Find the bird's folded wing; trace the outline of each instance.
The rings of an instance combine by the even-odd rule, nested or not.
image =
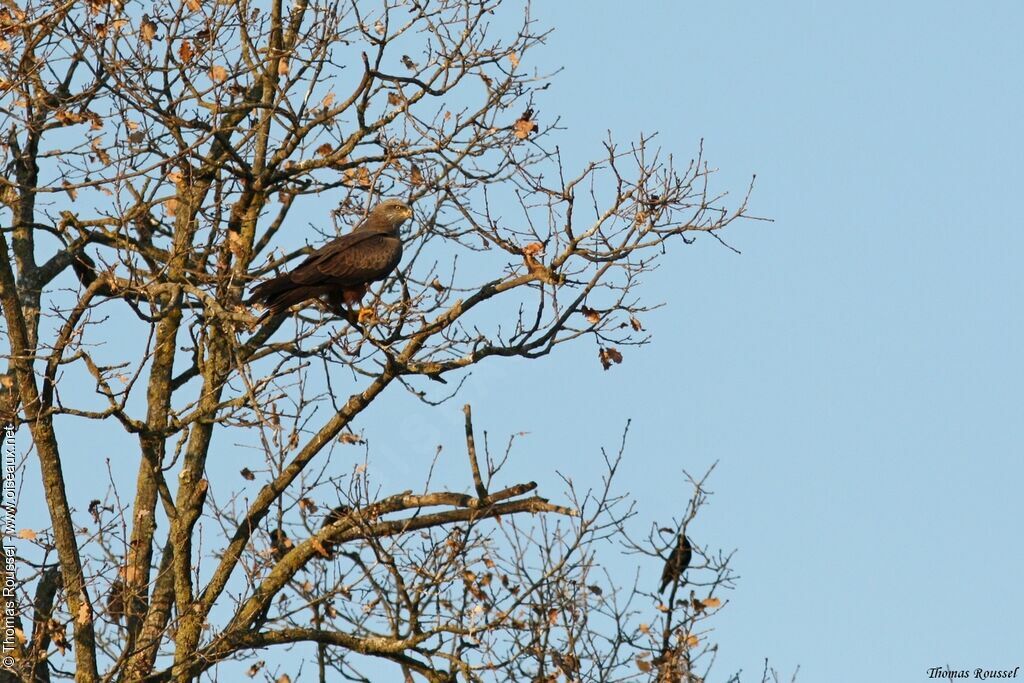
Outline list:
[[[390,234],[369,230],[364,230],[347,234],[328,244],[313,254],[291,274],[291,280],[296,284],[314,284],[326,282],[345,284],[367,283],[386,276],[397,264],[401,256],[401,241]]]

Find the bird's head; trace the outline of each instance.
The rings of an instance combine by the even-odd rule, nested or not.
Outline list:
[[[370,217],[384,222],[389,225],[397,232],[398,228],[407,220],[413,216],[413,212],[410,206],[400,199],[387,199],[374,207],[370,213]]]

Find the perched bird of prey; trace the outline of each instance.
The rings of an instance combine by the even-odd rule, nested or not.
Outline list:
[[[691,562],[692,556],[692,547],[685,533],[680,533],[679,539],[676,546],[671,553],[664,567],[661,580],[661,586],[658,593],[663,593],[668,586],[678,581]]]
[[[358,303],[365,294],[369,284],[386,278],[399,264],[402,254],[402,244],[399,232],[400,226],[413,215],[410,207],[399,199],[388,199],[375,206],[361,223],[351,232],[335,239],[318,249],[290,272],[263,282],[252,288],[248,304],[262,303],[270,314],[277,314],[296,304],[325,296],[336,312],[343,313],[342,304],[350,306]]]

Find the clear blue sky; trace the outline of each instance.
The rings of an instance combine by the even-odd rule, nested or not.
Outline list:
[[[586,407],[537,424],[541,406],[489,405],[492,417],[535,429],[534,445],[579,463],[592,459],[599,444],[611,442],[624,415],[634,418],[627,486],[655,517],[673,509],[677,482],[660,472],[719,461],[713,505],[693,528],[700,542],[739,550],[735,560],[742,580],[718,626],[721,672],[741,668],[753,679],[766,655],[784,672],[799,665],[806,681],[917,681],[933,666],[1009,668],[1024,664],[1024,528],[1024,445],[1022,325],[1024,222],[1019,211],[1024,163],[1024,6],[1018,2],[786,2],[651,2],[628,8],[622,3],[536,3],[536,17],[557,27],[547,53],[565,66],[540,114],[562,114],[580,155],[609,128],[619,137],[657,130],[665,147],[687,153],[701,136],[724,185],[741,191],[751,173],[758,176],[752,209],[777,221],[735,227],[727,238],[744,253],[738,257],[708,240],[676,256],[649,284],[671,304],[649,320],[655,343],[607,373],[570,370],[584,379],[547,400]],[[535,367],[513,381],[534,382],[545,369]],[[550,363],[565,371],[568,353]]]
[[[1024,223],[1018,211],[1024,156],[1024,4],[992,1],[984,3],[654,2],[535,3],[535,18],[556,28],[546,47],[527,56],[542,69],[566,67],[537,103],[541,122],[560,116],[569,129],[559,140],[570,161],[582,162],[598,153],[607,129],[622,140],[659,130],[662,146],[688,159],[704,137],[706,157],[721,170],[717,186],[743,192],[752,174],[759,176],[751,209],[776,223],[735,224],[724,237],[743,254],[735,255],[708,238],[675,253],[647,282],[647,294],[670,304],[643,320],[655,339],[646,349],[626,349],[624,364],[603,373],[591,345],[581,344],[534,363],[493,363],[474,372],[461,399],[433,411],[397,392],[357,424],[370,441],[374,470],[385,492],[417,487],[438,442],[451,445],[441,463],[443,481],[466,484],[459,439],[461,402],[472,401],[478,427],[501,443],[511,432],[526,431],[510,475],[540,480],[542,492],[558,499],[556,468],[585,482],[598,470],[601,446],[616,447],[627,417],[634,422],[620,486],[639,498],[641,517],[665,522],[683,509],[681,468],[699,473],[718,460],[713,502],[692,527],[695,542],[737,552],[734,563],[742,579],[717,623],[718,679],[743,668],[745,681],[757,679],[765,656],[784,673],[801,666],[801,681],[919,681],[932,666],[1003,668],[1024,665],[1024,549],[1021,317]],[[104,487],[103,455],[132,482],[137,453],[131,440],[104,442],[79,434],[95,450],[67,460],[79,511]],[[208,475],[237,477],[253,452],[227,446]],[[625,579],[632,559],[611,562]],[[21,526],[30,526],[41,510],[29,509]],[[400,413],[402,429],[388,427]]]

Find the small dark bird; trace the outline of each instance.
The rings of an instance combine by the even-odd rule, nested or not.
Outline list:
[[[680,533],[678,542],[666,562],[662,575],[659,593],[663,593],[669,585],[679,580],[684,572],[690,564],[692,557],[692,547],[685,533]]]
[[[348,506],[343,504],[333,508],[325,517],[320,528],[321,530],[329,526],[346,518],[353,510]],[[324,541],[322,544],[326,559],[334,559],[335,555],[336,545],[333,541]]]
[[[270,531],[270,539],[271,543],[270,547],[272,559],[279,561],[290,551],[295,547],[293,542],[282,529],[278,528]]]
[[[254,286],[247,304],[262,303],[269,314],[277,314],[294,305],[313,299],[325,297],[337,313],[343,314],[342,305],[352,306],[360,301],[371,283],[385,279],[399,264],[402,254],[402,244],[399,232],[400,226],[413,215],[412,209],[400,199],[390,199],[379,203],[353,231],[329,242],[315,251],[298,266],[286,274],[271,279]]]

